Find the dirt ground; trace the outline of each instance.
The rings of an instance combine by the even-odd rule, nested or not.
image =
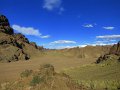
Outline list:
[[[0,63],[0,83],[3,82],[8,81],[12,81],[16,79],[20,76],[20,73],[26,69],[30,69],[35,70],[39,69],[40,65],[43,64],[48,63],[54,65],[56,71],[58,72],[64,69],[69,68],[75,67],[78,66],[85,64],[93,63],[96,59],[94,58],[88,59],[72,58],[68,57],[54,56],[44,56],[40,57],[42,56],[38,57],[40,56],[37,57],[27,61],[20,61],[8,63]]]

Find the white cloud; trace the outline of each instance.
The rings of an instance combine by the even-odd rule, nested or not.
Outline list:
[[[115,44],[119,41],[120,37],[120,35],[106,35],[102,36],[97,36],[95,37],[99,40],[94,43],[97,45],[111,45]]]
[[[39,36],[42,38],[49,38],[50,36],[51,35],[48,35],[44,36]]]
[[[12,28],[18,32],[23,34],[28,35],[40,36],[41,34],[38,29],[34,29],[33,27],[22,27],[18,25],[12,25]]]
[[[62,43],[62,45],[55,45],[57,44],[49,45],[50,44],[43,45],[46,47],[47,45],[47,48],[54,49],[66,49],[67,47],[67,49],[79,47],[79,48],[83,48],[87,46],[97,46],[98,45],[99,46],[112,45],[117,43],[113,42],[115,43],[111,42],[106,42],[106,43],[101,41],[97,41],[99,42],[90,43],[78,45],[65,45],[65,47]]]
[[[102,36],[96,36],[97,39],[116,39],[120,38],[120,35],[106,35]]]
[[[113,42],[117,42],[117,40],[113,39],[106,40],[106,38],[104,41],[104,39],[100,41],[96,41],[96,43],[108,43]]]
[[[88,45],[86,44],[84,45],[79,45],[79,47],[86,47]]]
[[[95,43],[89,44],[79,45],[80,49],[81,48],[88,46],[98,46],[96,45],[100,46],[111,45],[116,44],[114,43],[105,43],[101,42],[97,42]]]
[[[14,24],[13,26],[12,24],[12,28],[18,32],[24,34],[24,35],[28,35],[37,36],[43,38],[49,38],[50,36],[49,35],[43,36],[42,35],[39,31],[39,30],[32,27],[22,27],[18,25]]]
[[[104,29],[108,30],[112,30],[116,27],[109,26],[107,27],[103,27]]]
[[[58,46],[54,49],[66,49],[75,48],[77,46]]]
[[[52,10],[56,8],[60,8],[61,6],[61,2],[62,4],[61,0],[44,0],[44,3],[43,8],[47,9],[48,10]]]
[[[90,28],[95,27],[91,24],[87,24],[83,25],[83,27]]]
[[[51,45],[54,44],[76,44],[76,42],[75,41],[65,40],[57,40],[59,41],[55,41],[50,43]]]

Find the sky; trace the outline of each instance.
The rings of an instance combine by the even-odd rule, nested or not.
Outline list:
[[[42,46],[46,48],[57,49],[66,48],[77,47],[75,46],[83,47],[87,45],[93,45],[91,46],[100,45],[107,45],[117,43],[120,39],[120,0],[0,0],[0,14],[2,14],[6,16],[9,20],[11,26],[14,30],[15,33],[21,33],[25,35],[30,41],[38,43],[36,44]]]

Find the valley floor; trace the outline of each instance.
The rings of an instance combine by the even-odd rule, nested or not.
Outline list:
[[[62,70],[66,69],[67,68],[72,68],[78,66],[84,65],[85,64],[89,64],[95,62],[96,58],[86,59],[75,58],[67,57],[56,55],[57,56],[51,55],[47,55],[43,56],[39,56],[35,58],[30,59],[32,60],[24,61],[20,61],[8,63],[0,63],[0,82],[11,81],[17,79],[20,75],[20,73],[26,69],[28,69],[37,70],[40,66],[42,64],[48,63],[53,65],[54,66],[56,71],[59,72]]]

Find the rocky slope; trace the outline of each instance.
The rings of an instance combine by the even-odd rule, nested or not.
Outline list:
[[[109,53],[105,54],[101,56],[97,59],[96,63],[100,63],[106,61],[120,61],[120,40],[118,43],[113,45],[110,49]]]
[[[29,42],[29,40],[23,35],[19,33],[20,34],[15,34],[13,30],[10,26],[8,19],[3,15],[0,15],[0,61],[3,62],[8,62],[22,60],[27,60],[31,58],[31,57],[37,53],[39,53],[39,51],[43,49],[43,47],[39,47],[34,43]]]

